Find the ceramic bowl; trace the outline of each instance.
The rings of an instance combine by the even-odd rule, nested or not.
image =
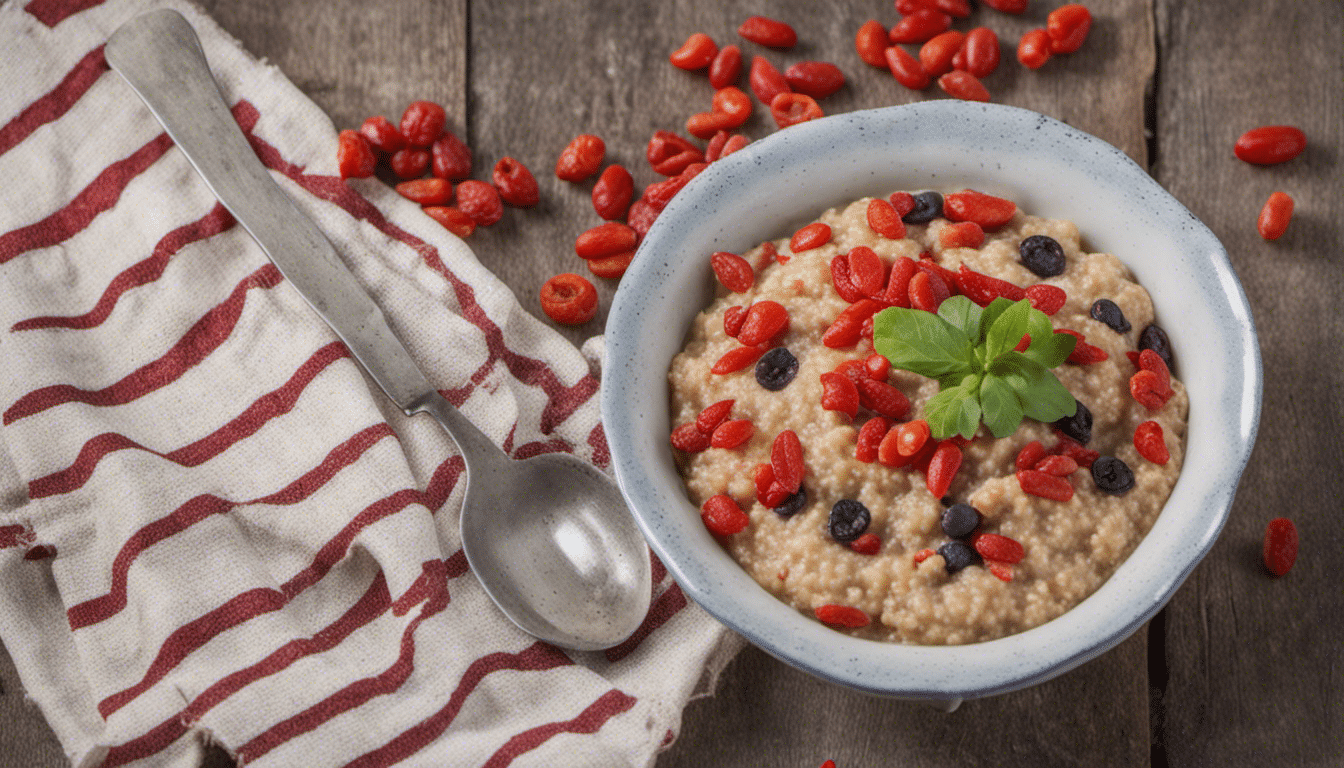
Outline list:
[[[1045,681],[1105,652],[1125,639],[1162,607],[1214,543],[1226,519],[1257,430],[1262,376],[1259,349],[1246,297],[1216,236],[1119,149],[1051,118],[1016,107],[941,100],[833,116],[788,128],[712,164],[673,200],[649,232],[615,296],[606,328],[606,362],[600,402],[616,477],[651,547],[691,599],[763,650],[802,670],[859,691],[953,706],[962,699],[998,694]],[[832,630],[781,602],[757,585],[710,536],[684,490],[670,448],[668,364],[684,344],[692,318],[711,301],[715,289],[707,255],[720,250],[739,252],[798,228],[830,206],[892,191],[967,187],[1006,197],[1033,214],[1075,221],[1091,250],[1116,253],[1151,292],[1160,324],[1168,331],[1190,399],[1187,453],[1182,474],[1150,534],[1100,589],[1061,617],[1036,628],[997,640],[953,647],[893,644],[857,639]]]

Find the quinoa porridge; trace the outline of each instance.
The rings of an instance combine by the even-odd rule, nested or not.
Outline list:
[[[686,346],[670,365],[672,444],[689,496],[732,557],[764,588],[788,604],[852,635],[916,644],[960,644],[990,640],[1043,624],[1073,607],[1103,584],[1149,530],[1176,482],[1183,459],[1188,402],[1184,386],[1168,373],[1170,353],[1147,294],[1116,256],[1085,251],[1076,225],[1026,214],[1007,201],[964,192],[940,195],[899,193],[890,197],[902,225],[870,197],[827,211],[793,237],[765,243],[738,257],[719,253],[713,260],[720,295],[694,320]],[[1050,424],[1027,418],[1001,438],[981,423],[971,438],[928,435],[926,406],[940,388],[940,381],[896,367],[874,353],[872,313],[892,304],[933,311],[948,294],[965,294],[982,307],[997,295],[1014,301],[1024,297],[1046,314],[1054,330],[1081,335],[1068,360],[1051,371],[1082,407],[1076,415]]]

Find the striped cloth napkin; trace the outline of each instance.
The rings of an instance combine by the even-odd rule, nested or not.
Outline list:
[[[463,244],[379,181],[338,178],[333,125],[279,71],[252,58],[193,5],[145,0],[19,0],[0,7],[0,344],[0,641],[75,766],[197,765],[210,742],[254,766],[646,766],[674,736],[685,704],[741,644],[688,600],[657,563],[651,613],[630,641],[603,653],[567,653],[520,632],[495,609],[468,568],[457,538],[464,465],[450,441],[429,418],[407,418],[372,387],[343,346],[218,203],[131,90],[105,63],[101,46],[120,23],[154,6],[174,7],[192,22],[237,119],[266,166],[333,241],[433,382],[514,457],[562,449],[605,466],[607,455],[589,357],[529,315]]]

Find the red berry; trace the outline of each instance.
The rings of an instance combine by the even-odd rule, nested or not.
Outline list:
[[[783,73],[792,90],[819,99],[829,96],[844,87],[845,77],[842,71],[835,64],[821,61],[803,61],[792,65]]]
[[[391,154],[405,147],[407,143],[406,137],[383,116],[375,116],[365,120],[359,131],[370,144],[374,148],[383,153]]]
[[[584,277],[570,273],[564,273],[550,278],[543,286],[540,293],[540,301],[543,311],[553,320],[561,324],[577,325],[585,323],[592,319],[597,310],[598,298],[595,287]]]
[[[719,282],[731,292],[740,293],[749,290],[754,283],[754,271],[749,263],[742,257],[736,254],[728,252],[717,252],[712,254],[710,260],[712,269]]]
[[[562,151],[557,161],[555,172],[557,177],[565,181],[578,182],[598,173],[605,156],[605,143],[600,137],[589,134],[581,134],[573,139]]]
[[[455,207],[445,206],[423,206],[422,210],[433,219],[460,238],[465,238],[471,235],[474,231],[476,224],[472,218]]]
[[[869,20],[859,27],[855,37],[855,47],[860,59],[871,66],[884,69],[888,67],[885,52],[889,41],[887,29],[878,20]]]
[[[432,162],[431,171],[435,177],[451,180],[459,180],[469,178],[473,167],[471,150],[453,132],[447,131],[431,145]]]
[[[722,48],[711,63],[708,74],[710,85],[716,90],[736,83],[740,75],[742,64],[742,55],[739,47],[735,45],[727,45]]]
[[[832,237],[832,231],[829,225],[821,222],[816,222],[805,226],[795,232],[790,241],[790,248],[793,252],[797,253],[815,248],[830,242]]]
[[[376,158],[371,147],[368,142],[359,132],[352,130],[342,130],[338,136],[337,160],[339,172],[342,178],[365,178],[373,175],[376,165]]]
[[[453,195],[452,185],[445,180],[436,178],[406,180],[397,184],[395,188],[398,193],[404,197],[422,205],[436,206],[443,205],[450,201]]]
[[[432,102],[420,100],[411,103],[402,115],[400,123],[400,132],[411,146],[422,147],[429,147],[444,133],[446,122],[446,114],[442,106]]]
[[[1294,201],[1292,197],[1282,191],[1276,191],[1271,194],[1262,208],[1257,220],[1257,229],[1262,238],[1269,240],[1275,240],[1282,236],[1290,222],[1294,207]]]
[[[1042,66],[1051,58],[1050,39],[1048,32],[1042,28],[1037,28],[1024,33],[1019,42],[1016,55],[1020,63],[1030,69],[1038,69]]]
[[[1235,155],[1243,161],[1256,164],[1277,164],[1293,159],[1305,149],[1307,140],[1303,131],[1293,126],[1283,125],[1272,125],[1254,128],[1241,135],[1234,146]]]
[[[707,406],[698,414],[694,422],[697,429],[706,434],[711,434],[728,417],[735,402],[733,399],[726,399]]]
[[[739,35],[748,40],[767,47],[785,49],[793,47],[797,41],[797,35],[793,28],[784,22],[762,16],[751,16],[740,25],[737,31]]]
[[[1090,11],[1081,4],[1073,3],[1058,7],[1047,16],[1047,32],[1050,42],[1050,50],[1052,54],[1071,53],[1077,51],[1082,45],[1090,29],[1092,18]]]
[[[608,257],[634,249],[638,242],[638,234],[631,226],[618,222],[607,222],[586,230],[577,237],[575,243],[575,252],[581,259],[592,259]]]
[[[1155,464],[1164,465],[1170,460],[1169,451],[1166,446],[1162,427],[1157,421],[1146,421],[1136,427],[1133,438],[1133,444],[1141,456]]]
[[[674,66],[689,71],[699,70],[709,66],[718,53],[718,47],[707,34],[697,32],[692,34],[680,48],[670,54],[669,59]]]
[[[491,184],[482,181],[469,179],[459,183],[456,192],[456,206],[469,216],[480,226],[489,226],[499,221],[503,213],[502,201],[498,192]]]
[[[823,623],[831,626],[849,628],[861,628],[867,626],[871,621],[869,616],[859,609],[848,606],[830,604],[817,607],[814,612],[817,618]]]
[[[748,526],[750,518],[731,497],[724,494],[718,494],[709,498],[702,506],[702,519],[707,529],[715,535],[726,536],[740,532]]]
[[[1283,577],[1292,567],[1296,558],[1298,547],[1298,534],[1292,521],[1286,518],[1276,518],[1268,523],[1264,536],[1263,557],[1264,563],[1269,572],[1276,577]]]
[[[520,162],[511,157],[506,156],[497,162],[492,173],[493,182],[502,200],[513,207],[532,207],[539,203],[539,186],[533,174]]]

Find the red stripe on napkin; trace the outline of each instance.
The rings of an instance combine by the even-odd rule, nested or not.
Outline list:
[[[611,718],[632,708],[638,700],[614,688],[604,694],[580,714],[571,720],[539,726],[520,733],[513,737],[484,764],[481,768],[505,768],[517,757],[536,748],[553,736],[563,733],[587,734],[596,732]]]
[[[54,27],[63,20],[80,12],[101,4],[106,0],[32,0],[24,7],[26,11],[48,27]]]
[[[110,70],[105,60],[103,46],[99,45],[87,54],[66,74],[55,88],[37,99],[0,129],[0,155],[5,153],[21,142],[39,128],[60,118],[74,105],[103,73]]]

